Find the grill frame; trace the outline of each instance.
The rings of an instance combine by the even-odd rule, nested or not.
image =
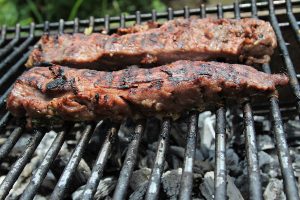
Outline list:
[[[15,33],[13,38],[0,50],[0,73],[4,71],[16,58],[21,57],[14,65],[7,70],[0,80],[0,88],[18,72],[23,71],[22,67],[28,56],[35,39],[40,36],[36,31],[41,29],[46,33],[56,28],[60,34],[65,33],[65,28],[73,25],[73,33],[79,32],[82,25],[91,27],[95,31],[97,25],[102,24],[107,33],[111,32],[111,23],[118,22],[120,27],[125,27],[127,21],[134,21],[139,24],[143,21],[151,20],[155,21],[164,18],[170,20],[179,16],[188,17],[192,15],[203,17],[214,12],[221,19],[224,12],[234,12],[235,18],[241,18],[241,11],[250,11],[253,17],[257,17],[258,9],[268,8],[270,15],[270,20],[277,35],[280,51],[282,52],[288,74],[291,80],[291,86],[295,96],[298,116],[300,112],[300,89],[298,79],[280,28],[291,25],[296,34],[299,30],[299,25],[293,13],[291,0],[279,1],[257,2],[253,0],[247,4],[240,4],[236,0],[233,5],[224,6],[219,4],[215,7],[206,8],[204,4],[199,8],[193,9],[186,7],[182,10],[173,11],[170,7],[166,12],[158,13],[154,10],[150,13],[143,14],[137,11],[135,15],[128,15],[122,14],[113,18],[107,15],[103,18],[97,18],[91,17],[87,20],[80,20],[76,18],[72,21],[59,20],[59,22],[39,24],[21,27],[18,23],[15,28],[3,26],[1,30],[0,47],[5,43],[11,32]],[[269,99],[273,131],[278,148],[277,152],[279,159],[284,182],[285,193],[288,199],[299,199],[298,192],[293,172],[281,116],[278,97],[275,92]],[[249,98],[243,104],[243,112],[245,127],[246,148],[248,165],[249,191],[251,199],[262,199],[262,193],[255,136],[255,131],[252,108]],[[215,199],[226,199],[226,125],[225,119],[226,105],[216,110],[216,150],[215,173]],[[190,199],[192,192],[192,177],[190,172],[193,168],[193,164],[196,145],[197,131],[197,120],[198,113],[192,112],[189,115],[189,130],[187,134],[187,143],[180,189],[179,194],[179,199]],[[154,165],[146,194],[146,199],[157,199],[159,194],[159,186],[169,141],[170,129],[172,123],[170,118],[165,118],[162,123],[162,129]],[[139,121],[136,126],[134,136],[129,145],[129,149],[124,162],[113,198],[122,200],[126,195],[128,185],[136,160],[136,155],[145,127],[145,121]],[[88,124],[85,129],[80,140],[75,148],[61,177],[50,199],[61,199],[67,191],[67,187],[93,132],[94,124]],[[83,199],[91,199],[95,193],[101,177],[110,151],[118,132],[119,124],[112,125],[100,150],[90,178],[87,183],[84,192]],[[4,199],[27,163],[41,140],[45,130],[35,130],[23,155],[21,155],[13,165],[12,169],[0,186],[0,199]],[[67,132],[67,130],[59,132],[44,158],[41,165],[33,176],[21,199],[32,199],[50,167],[51,163],[58,153]],[[15,128],[5,144],[0,147],[0,162],[10,151],[21,136],[24,125]],[[289,23],[278,23],[274,7],[286,7]],[[2,131],[11,118],[10,112],[5,112],[0,119],[0,128]],[[0,98],[0,108],[4,107],[6,98],[12,87],[10,85]],[[265,64],[262,69],[267,73],[271,73],[271,68],[269,64]],[[19,46],[3,60],[1,59],[20,42]],[[28,31],[28,36],[22,41],[21,31]],[[292,3],[300,6],[300,0],[296,0]],[[300,43],[300,37],[297,33],[297,39]],[[39,181],[34,184],[33,179]]]

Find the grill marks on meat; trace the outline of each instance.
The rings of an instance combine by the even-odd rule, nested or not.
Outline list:
[[[178,61],[170,64],[149,69],[141,68],[131,68],[123,70],[110,72],[98,71],[86,69],[75,69],[59,66],[53,66],[49,68],[43,67],[34,67],[19,77],[12,90],[7,100],[7,107],[14,116],[27,116],[33,118],[53,118],[57,117],[66,120],[97,120],[106,118],[110,118],[114,120],[121,120],[127,117],[178,114],[193,109],[204,110],[217,105],[223,98],[227,98],[237,100],[246,96],[251,96],[261,93],[272,93],[277,85],[286,85],[289,79],[284,75],[271,75],[260,72],[248,66],[213,62],[191,61]]]
[[[221,58],[227,61],[240,61],[248,64],[257,63],[267,63],[276,45],[276,38],[273,29],[269,23],[258,19],[215,19],[207,18],[203,19],[193,18],[188,19],[177,19],[169,21],[160,26],[156,23],[119,30],[119,34],[115,34],[110,36],[98,33],[94,33],[89,36],[82,34],[52,36],[46,35],[43,36],[36,47],[31,54],[27,63],[28,67],[51,63],[69,66],[71,67],[104,70],[120,69],[133,64],[152,65],[160,65],[179,60],[213,60]]]

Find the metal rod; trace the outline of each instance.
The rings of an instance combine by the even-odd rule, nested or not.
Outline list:
[[[11,116],[10,112],[7,111],[0,120],[0,132],[4,126],[6,126],[7,123],[11,117]]]
[[[161,177],[164,167],[165,159],[167,151],[169,141],[169,137],[171,126],[171,120],[170,118],[167,118],[163,119],[162,127],[159,141],[154,164],[148,186],[146,194],[146,200],[154,200],[158,199],[159,192],[160,188],[160,181]]]
[[[247,100],[244,104],[243,114],[244,116],[244,123],[245,131],[244,129],[246,147],[246,151],[248,168],[249,190],[250,195],[250,199],[257,200],[263,199],[262,198],[262,193],[261,184],[260,171],[259,167],[257,150],[256,143],[255,131],[253,118],[252,109],[250,104]]]
[[[294,96],[295,94],[297,109],[299,115],[300,113],[300,88],[299,84],[293,64],[291,59],[286,45],[277,20],[274,9],[273,1],[271,0],[269,0],[269,6],[270,20],[274,30],[277,37],[277,40],[279,44],[280,49],[284,58],[285,63],[286,67],[290,80],[290,84],[293,90]]]
[[[61,19],[59,21],[58,31],[58,35],[59,33],[60,35],[64,33],[64,21],[65,20]]]
[[[241,17],[239,4],[239,0],[235,0],[234,5],[234,9],[235,17],[236,19],[240,19]]]
[[[174,18],[173,15],[174,17],[173,13],[174,15],[173,10],[172,8],[168,8],[167,10],[168,16],[168,20],[172,20]]]
[[[67,165],[64,170],[56,186],[55,187],[50,199],[55,200],[59,199],[63,199],[66,192],[74,174],[79,163],[82,157],[84,151],[87,146],[88,143],[93,132],[91,131],[92,129],[92,125],[87,125],[80,140],[75,149],[74,149],[70,158]]]
[[[201,4],[201,18],[205,18],[206,16],[206,8],[205,4]]]
[[[32,177],[30,182],[27,186],[22,195],[20,198],[22,200],[29,200],[33,199],[36,194],[37,193],[39,188],[47,174],[51,165],[58,153],[64,141],[65,133],[65,131],[62,131],[58,133],[44,157],[42,162]]]
[[[23,130],[23,127],[18,127],[13,130],[15,131],[13,131],[5,142],[0,148],[0,165],[3,160],[8,154],[11,150],[17,141],[20,137]]]
[[[135,128],[135,130],[132,136],[132,139],[128,147],[128,150],[122,167],[117,185],[114,192],[113,199],[116,200],[120,200],[125,199],[129,183],[130,178],[134,168],[138,154],[139,145],[144,131],[145,124],[144,120],[138,122]]]
[[[1,46],[4,42],[6,38],[6,25],[2,25],[1,32],[0,46],[1,48]]]
[[[188,133],[186,139],[186,146],[184,164],[183,170],[181,178],[180,186],[179,199],[184,200],[186,200],[191,199],[192,195],[193,183],[193,172],[194,160],[196,148],[196,144],[198,129],[198,112],[191,112],[189,118],[189,122]]]
[[[141,12],[140,11],[136,11],[136,24],[141,24]]]
[[[125,28],[125,15],[123,12],[120,17],[120,23],[119,27],[121,28]]]
[[[20,24],[16,24],[15,29],[15,36],[13,40],[12,40],[2,48],[0,50],[0,59],[9,51],[17,44],[18,41],[19,43],[20,37]]]
[[[215,159],[214,184],[214,198],[219,200],[224,199],[226,199],[227,195],[227,182],[226,161],[226,142],[225,144],[226,138],[226,125],[225,114],[226,112],[224,107],[220,107],[217,111],[216,114],[216,148],[215,155],[216,161]]]
[[[74,28],[73,33],[78,33],[79,31],[79,20],[80,19],[76,18],[74,20]]]
[[[21,173],[27,163],[31,158],[35,150],[44,136],[44,133],[40,131],[36,130],[35,129],[33,135],[30,139],[25,150],[18,159],[11,167],[11,169],[8,173],[0,186],[0,200],[6,199],[5,198],[11,189],[17,179]]]
[[[81,198],[85,200],[92,199],[96,191],[98,185],[103,174],[104,168],[108,159],[108,156],[111,150],[112,144],[114,143],[118,133],[119,127],[119,125],[114,124],[109,130],[107,134],[106,138],[99,153],[96,161],[92,170],[92,171],[91,175],[86,185],[83,193]]]
[[[13,87],[13,85],[11,85],[0,97],[0,108],[3,107],[3,106],[5,103],[8,95]]]
[[[31,27],[29,37],[17,48],[8,56],[0,63],[0,70],[3,70],[4,67],[8,65],[6,64],[10,64],[13,59],[23,51],[30,45],[34,38],[35,23],[31,23]]]
[[[292,8],[292,4],[290,0],[286,0],[287,13],[290,23],[290,24],[292,27],[296,36],[298,42],[300,42],[299,25],[298,26],[297,21],[293,13]]]
[[[28,51],[28,52],[24,54],[21,58],[21,59],[18,60],[18,62],[8,69],[4,75],[0,78],[0,87],[1,87],[15,74],[20,71],[20,68],[24,66],[23,65],[26,61],[27,60],[29,55],[31,52],[32,51]],[[1,67],[0,69],[1,71]]]

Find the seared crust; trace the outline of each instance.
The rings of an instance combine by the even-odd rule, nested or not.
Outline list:
[[[97,120],[106,118],[110,118],[114,120],[121,120],[127,117],[180,114],[185,111],[193,109],[203,110],[211,108],[221,102],[222,98],[229,98],[237,101],[241,98],[256,95],[260,93],[267,94],[273,92],[278,85],[285,85],[289,82],[287,76],[283,75],[271,75],[258,71],[251,67],[243,65],[221,63],[213,62],[191,61],[178,61],[170,64],[149,69],[143,68],[130,68],[118,71],[108,72],[85,69],[77,69],[59,66],[45,67],[34,67],[19,77],[12,90],[7,100],[7,107],[14,116],[27,116],[33,118],[60,118],[64,120]]]
[[[70,35],[66,34],[53,36],[45,35],[40,40],[31,54],[26,65],[28,67],[37,66],[50,63],[64,65],[72,67],[105,70],[119,69],[134,64],[139,64],[147,66],[152,65],[160,65],[179,60],[214,60],[220,58],[224,60],[233,62],[240,61],[248,64],[268,62],[277,44],[274,31],[269,23],[258,19],[217,19],[207,18],[203,19],[193,18],[188,19],[177,19],[169,21],[160,26],[156,24],[151,24],[125,29],[120,29],[118,32],[125,35],[115,34],[110,36],[98,33],[94,33],[90,35],[78,34]]]

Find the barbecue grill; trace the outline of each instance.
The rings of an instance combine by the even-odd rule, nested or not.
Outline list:
[[[300,0],[257,2],[253,0],[249,3],[241,4],[237,1],[232,5],[218,5],[214,7],[207,7],[203,5],[199,8],[190,8],[186,7],[182,10],[174,10],[170,8],[165,12],[155,12],[142,14],[138,10],[135,15],[122,15],[114,17],[94,18],[83,20],[76,19],[72,21],[46,22],[42,24],[30,24],[30,26],[21,26],[17,24],[14,28],[3,26],[1,30],[0,45],[0,85],[1,93],[0,100],[1,112],[0,127],[1,131],[13,129],[5,142],[0,148],[0,164],[8,155],[25,130],[24,123],[13,118],[5,108],[5,100],[15,80],[25,69],[24,65],[32,47],[41,35],[46,32],[50,33],[70,33],[83,32],[85,28],[89,27],[95,32],[103,31],[109,34],[119,27],[124,27],[129,24],[140,23],[149,20],[170,20],[176,17],[184,17],[197,16],[204,17],[214,15],[220,18],[225,16],[239,18],[247,16],[258,17],[269,20],[275,30],[278,41],[280,54],[277,52],[270,64],[264,64],[262,70],[269,73],[283,67],[289,76],[291,92],[285,95],[285,91],[279,91],[270,96],[268,101],[251,103],[251,99],[245,99],[242,104],[244,123],[244,132],[246,144],[246,150],[248,171],[249,195],[250,199],[262,199],[262,189],[257,150],[255,129],[253,115],[269,115],[277,148],[277,154],[279,158],[285,193],[287,199],[299,199],[298,190],[292,166],[281,113],[287,119],[293,119],[299,117],[300,111],[300,88],[298,80],[300,76],[295,67],[299,61],[292,61],[290,54],[299,52],[300,35],[299,22],[296,18],[298,14],[293,12],[300,4]],[[226,104],[216,111],[215,177],[214,182],[215,190],[213,199],[226,199],[226,123]],[[198,113],[193,111],[188,114],[188,130],[186,134],[186,141],[185,156],[180,183],[179,199],[191,199],[193,184],[193,169],[198,130]],[[93,132],[98,131],[97,127],[92,123],[87,125],[82,129],[81,137],[75,147],[51,195],[51,199],[63,199],[68,191],[77,167],[88,145]],[[126,199],[128,190],[129,182],[136,163],[140,143],[147,123],[147,119],[138,121],[132,135],[113,195],[113,199]],[[159,135],[157,150],[154,163],[144,199],[159,199],[161,177],[164,170],[164,164],[168,151],[170,131],[172,123],[172,118],[163,118],[161,124],[161,131]],[[118,138],[118,131],[120,124],[111,123],[94,165],[90,176],[85,186],[82,199],[92,199],[102,176],[114,144]],[[56,131],[57,135],[48,150],[42,162],[34,173],[30,182],[23,193],[20,199],[33,199],[44,179],[68,134],[69,128],[74,124],[70,124],[62,130]],[[0,186],[0,199],[5,199],[27,163],[32,159],[33,154],[43,137],[46,129],[33,130],[26,148],[13,164]],[[287,31],[292,31],[295,42],[287,44],[284,37]],[[279,103],[278,94],[283,97]],[[272,61],[278,57],[281,61]]]

